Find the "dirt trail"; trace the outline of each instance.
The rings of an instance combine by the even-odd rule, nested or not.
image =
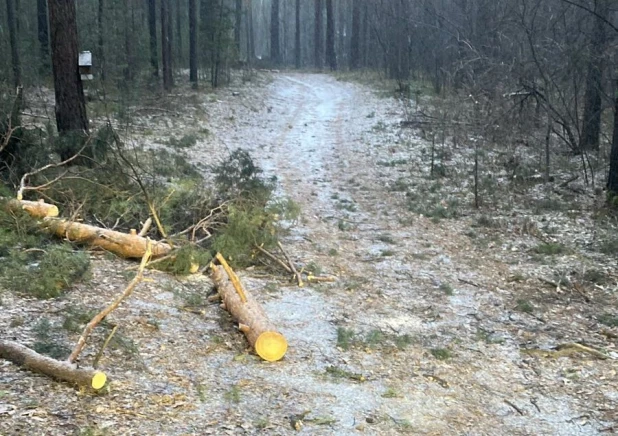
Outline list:
[[[411,434],[562,435],[595,434],[613,424],[606,418],[617,406],[615,367],[611,361],[548,359],[523,355],[519,349],[535,336],[546,337],[556,326],[513,310],[514,286],[506,282],[511,268],[469,243],[466,220],[435,223],[406,209],[404,194],[391,189],[400,176],[415,177],[420,151],[428,145],[413,135],[403,138],[397,126],[402,110],[394,99],[378,98],[372,90],[320,74],[278,74],[267,88],[262,107],[230,95],[219,106],[234,108],[234,120],[214,115],[207,122],[213,138],[196,146],[194,158],[206,164],[223,147],[248,149],[266,172],[279,178],[280,192],[301,204],[302,218],[283,242],[295,260],[339,277],[336,283],[299,288],[246,270],[241,277],[288,339],[290,349],[284,361],[269,365],[246,353],[246,345],[225,314],[214,304],[198,314],[180,309],[178,297],[184,293],[206,293],[211,285],[205,278],[178,282],[158,273],[117,314],[132,341],[139,345],[138,360],[113,351],[104,363],[114,381],[110,395],[76,398],[66,395],[67,387],[16,371],[10,364],[0,363],[0,434],[60,434],[90,425],[106,434],[291,434],[290,416],[307,412],[300,434],[322,435],[371,434]],[[100,284],[96,294],[84,289],[69,296],[64,304],[102,305],[124,282],[122,275],[108,272],[119,267],[102,260],[93,280]],[[17,400],[17,392],[24,392],[45,424],[29,420],[34,414]],[[346,349],[344,335],[353,330],[361,341]],[[50,312],[46,302],[29,305],[33,313]],[[39,392],[42,382],[58,395],[51,404],[47,394]],[[411,163],[405,167],[379,164],[400,159]],[[4,299],[8,313],[18,306],[18,300]],[[14,420],[2,427],[2,419]]]

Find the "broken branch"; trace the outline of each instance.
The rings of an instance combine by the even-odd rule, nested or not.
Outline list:
[[[69,363],[73,363],[77,358],[83,349],[90,334],[97,325],[108,315],[119,306],[121,302],[127,298],[133,291],[138,284],[142,281],[144,270],[149,261],[152,254],[152,242],[148,239],[146,251],[143,256],[137,273],[123,292],[115,301],[96,315],[86,326],[71,354],[68,359]]]

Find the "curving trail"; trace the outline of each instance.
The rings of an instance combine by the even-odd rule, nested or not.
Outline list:
[[[396,126],[403,110],[391,99],[381,99],[368,89],[321,74],[279,74],[269,88],[268,109],[239,128],[229,146],[249,147],[267,173],[278,176],[282,194],[291,197],[302,206],[302,220],[284,243],[300,263],[318,265],[325,272],[340,276],[338,284],[303,288],[283,288],[279,295],[266,297],[267,310],[290,339],[291,347],[286,360],[278,369],[251,369],[272,392],[285,392],[292,410],[312,410],[312,416],[329,416],[338,420],[327,429],[312,426],[306,434],[353,434],[361,428],[373,435],[408,431],[414,434],[595,434],[601,426],[571,419],[588,413],[585,400],[563,390],[554,382],[552,371],[546,371],[519,352],[520,341],[514,336],[524,323],[513,311],[507,294],[493,278],[508,275],[508,268],[475,251],[465,234],[465,222],[436,223],[407,211],[405,195],[392,188],[398,181],[424,171],[420,162],[425,142],[414,135],[404,137]],[[345,328],[372,337],[374,341],[347,351],[337,348],[337,329]],[[324,375],[333,367],[365,376],[365,383]],[[249,275],[246,279],[257,289],[265,284]],[[400,349],[393,345],[398,339],[412,343]],[[385,164],[398,160],[407,164],[399,166]]]

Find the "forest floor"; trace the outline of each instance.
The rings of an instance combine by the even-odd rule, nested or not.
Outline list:
[[[618,432],[618,329],[615,260],[590,249],[595,234],[594,197],[582,194],[570,210],[533,209],[514,200],[509,211],[487,208],[482,215],[473,210],[468,172],[456,180],[429,178],[428,146],[415,130],[399,126],[405,112],[401,102],[364,85],[322,74],[278,73],[210,94],[187,90],[177,116],[168,111],[138,118],[136,141],[163,143],[171,133],[190,130],[208,132],[188,154],[195,162],[209,165],[237,147],[248,149],[267,174],[279,177],[279,194],[290,197],[302,207],[301,217],[282,242],[298,265],[337,278],[337,282],[300,287],[255,268],[240,272],[241,279],[289,341],[289,350],[282,362],[265,363],[249,352],[245,341],[222,308],[205,300],[213,285],[202,275],[180,280],[152,270],[131,298],[107,320],[120,325],[118,333],[124,346],[112,347],[100,363],[111,379],[109,392],[94,396],[19,369],[8,362],[0,361],[0,434],[176,434],[291,434],[294,423],[301,421],[300,434],[383,434],[574,435]],[[28,300],[6,293],[2,297],[0,334],[29,345],[35,339],[42,317],[49,320],[46,331],[71,345],[79,335],[62,328],[67,314],[102,307],[125,287],[127,262],[94,254],[93,279],[56,301]],[[574,342],[604,351],[605,361],[576,348],[555,348]],[[88,362],[97,350],[90,348],[81,359]],[[94,337],[102,340],[109,333],[102,329]]]

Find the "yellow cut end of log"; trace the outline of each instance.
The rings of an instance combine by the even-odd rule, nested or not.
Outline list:
[[[287,341],[283,335],[277,332],[268,331],[261,334],[257,339],[255,345],[255,350],[258,355],[265,360],[271,362],[277,361],[283,358],[286,353],[288,346]]]
[[[96,372],[92,378],[91,385],[93,389],[98,390],[104,387],[106,383],[107,379],[107,377],[105,373],[101,372]]]

